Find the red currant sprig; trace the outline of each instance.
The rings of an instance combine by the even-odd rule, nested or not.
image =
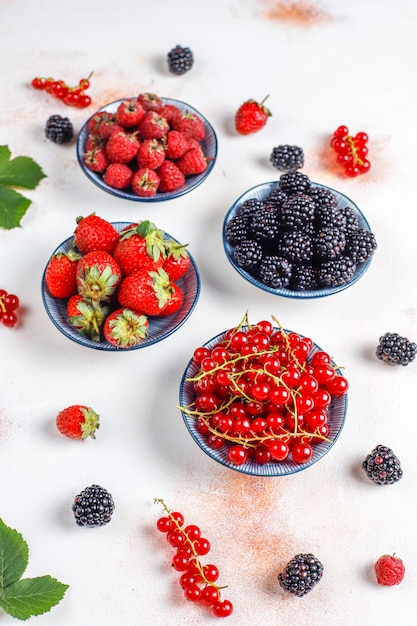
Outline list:
[[[92,71],[88,77],[89,78],[81,78],[77,86],[69,86],[62,80],[56,80],[50,77],[46,78],[36,77],[31,82],[32,86],[36,89],[45,91],[64,103],[64,104],[81,108],[87,108],[92,102],[91,97],[85,93],[90,86],[90,80],[93,73]]]
[[[14,327],[18,320],[16,312],[19,306],[19,300],[17,296],[13,294],[9,294],[6,290],[2,289],[0,291],[0,320],[4,326]]]
[[[371,165],[367,158],[368,152],[367,144],[368,140],[368,135],[364,132],[359,132],[354,136],[350,135],[347,126],[341,125],[334,131],[331,141],[331,146],[335,151],[337,155],[337,160],[344,168],[347,176],[354,177],[369,171]]]
[[[211,547],[208,540],[201,536],[201,529],[196,525],[184,525],[184,516],[179,512],[173,512],[168,508],[163,499],[154,499],[154,503],[161,504],[166,514],[158,519],[156,525],[158,530],[166,534],[168,543],[176,549],[172,562],[174,569],[182,574],[179,581],[187,600],[197,602],[211,608],[213,614],[218,617],[227,617],[233,612],[233,606],[231,602],[221,598],[221,590],[225,588],[215,584],[219,576],[219,569],[213,564],[202,565],[199,557],[207,555]]]

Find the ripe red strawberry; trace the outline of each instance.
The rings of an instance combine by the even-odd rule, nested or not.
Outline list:
[[[116,121],[114,114],[110,114],[112,115],[107,118],[103,119],[99,126],[98,132],[105,140],[109,138],[114,132],[124,131],[124,127]]]
[[[94,251],[86,254],[78,261],[76,278],[78,293],[89,302],[96,304],[109,301],[119,285],[121,278],[121,271],[117,263],[109,253],[102,251]]]
[[[138,150],[137,157],[137,163],[139,168],[148,168],[152,170],[156,169],[161,165],[165,158],[166,151],[164,145],[158,139],[145,139],[141,144]]]
[[[143,108],[147,111],[153,111],[160,112],[163,107],[163,102],[161,98],[155,94],[147,92],[145,92],[138,95],[137,99]]]
[[[183,155],[189,148],[190,139],[177,130],[170,130],[165,137],[166,155],[167,158],[173,160],[177,159]]]
[[[405,573],[405,567],[403,561],[399,558],[392,555],[382,555],[375,564],[375,571],[378,584],[386,586],[393,586],[398,584],[403,580]]]
[[[133,159],[136,156],[140,143],[135,133],[130,133],[123,131],[119,131],[111,134],[105,146],[105,151],[110,162],[127,163]]]
[[[246,135],[257,132],[265,126],[269,116],[271,116],[270,110],[265,107],[264,103],[268,96],[267,96],[259,103],[252,99],[248,100],[241,105],[235,115],[235,128],[239,134]]]
[[[125,189],[131,184],[133,176],[133,170],[127,164],[121,163],[110,163],[105,171],[103,175],[103,181],[108,185],[113,188],[118,189]]]
[[[168,275],[171,281],[175,281],[182,277],[186,272],[191,264],[191,260],[187,250],[187,245],[180,244],[172,240],[168,240],[167,245],[168,254],[162,266]]]
[[[137,271],[123,279],[118,290],[118,299],[121,306],[131,309],[137,313],[142,313],[149,316],[158,316],[172,296],[173,290],[171,281],[165,271],[161,267],[156,271],[150,271],[143,269]]]
[[[97,173],[103,173],[109,164],[109,160],[105,151],[104,146],[103,148],[99,148],[86,152],[83,161],[87,169]]]
[[[172,129],[177,130],[184,134],[185,136],[190,138],[192,137],[199,141],[204,140],[205,136],[205,128],[204,124],[202,120],[197,114],[186,111],[179,116],[175,117],[172,121]]]
[[[89,437],[95,440],[95,433],[99,426],[99,415],[90,407],[78,404],[72,405],[61,410],[56,417],[56,425],[60,433],[70,438],[74,439],[83,440]]]
[[[103,331],[105,339],[111,344],[119,348],[128,348],[136,346],[147,337],[149,324],[146,316],[141,314],[137,314],[131,310],[126,308],[119,308],[111,313],[105,320]]]
[[[201,149],[197,148],[192,148],[186,152],[183,156],[176,160],[176,164],[185,176],[194,175],[199,174],[203,172],[207,169],[207,161],[203,154]]]
[[[180,287],[175,283],[171,284],[172,293],[170,298],[166,304],[159,313],[159,317],[167,317],[177,312],[180,308],[183,302],[183,297],[184,299],[183,293]]]
[[[160,139],[167,134],[170,129],[169,125],[165,118],[161,117],[156,111],[148,111],[140,124],[138,129],[141,139]]]
[[[110,222],[93,213],[85,217],[80,216],[76,219],[77,225],[74,234],[74,238],[75,244],[81,254],[86,254],[89,252],[101,250],[106,252],[112,254],[119,240],[119,233]]]
[[[185,179],[184,175],[175,163],[169,159],[165,159],[161,166],[156,170],[156,172],[160,179],[159,186],[159,191],[166,192],[173,191],[180,188],[181,186],[185,184]]]
[[[150,197],[154,196],[157,192],[160,184],[160,177],[155,171],[148,168],[141,168],[135,172],[132,178],[131,185],[134,193],[139,196],[144,197]]]
[[[145,110],[137,99],[130,99],[124,101],[120,103],[116,111],[115,116],[118,123],[124,127],[132,127],[136,126],[141,122],[145,115]]]
[[[101,340],[101,331],[106,317],[110,311],[108,307],[100,304],[93,304],[87,301],[79,294],[75,294],[69,298],[67,305],[67,316],[69,324],[75,328],[81,335],[97,342]]]
[[[81,256],[71,249],[66,253],[57,253],[50,258],[45,271],[45,283],[51,295],[56,298],[63,299],[70,297],[77,292],[76,278],[77,264]]]
[[[123,278],[140,269],[156,270],[163,265],[166,257],[166,247],[164,233],[148,220],[131,225],[123,230],[120,234],[120,238],[113,255],[121,270]]]

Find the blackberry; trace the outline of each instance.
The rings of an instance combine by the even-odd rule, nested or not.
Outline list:
[[[231,245],[235,245],[246,239],[248,235],[249,229],[249,221],[247,216],[241,215],[236,215],[228,221],[225,227],[225,235],[226,239]]]
[[[344,250],[346,246],[346,236],[342,229],[335,227],[328,227],[320,230],[316,235],[314,241],[314,252],[317,259],[322,260],[328,260],[337,259]]]
[[[378,484],[383,485],[392,484],[398,481],[402,478],[403,474],[401,467],[400,461],[390,448],[382,445],[377,445],[361,464],[366,473],[369,479]]]
[[[298,171],[288,171],[280,176],[279,180],[280,184],[282,190],[289,195],[292,195],[296,193],[302,193],[304,194],[309,192],[311,185],[311,181],[307,175]]]
[[[278,580],[281,587],[286,591],[296,596],[301,597],[305,595],[312,590],[322,577],[324,568],[322,563],[311,553],[307,554],[300,553],[294,556],[289,562],[284,569],[278,576]]]
[[[234,250],[234,258],[238,266],[250,272],[252,272],[256,270],[263,256],[263,250],[261,244],[255,240],[249,239],[244,241],[243,241],[236,246]]]
[[[273,148],[270,158],[272,165],[277,169],[285,171],[302,169],[304,165],[304,153],[301,147],[285,144]]]
[[[80,494],[75,497],[72,508],[76,523],[81,526],[88,526],[90,527],[106,525],[110,520],[115,507],[111,494],[105,489],[98,485],[94,484],[84,489]]]
[[[251,217],[254,213],[263,207],[263,201],[256,198],[250,198],[243,202],[239,207],[239,215]]]
[[[273,188],[263,201],[269,206],[272,206],[276,208],[280,209],[288,196],[282,189],[278,188]]]
[[[340,208],[340,213],[344,216],[345,220],[344,231],[348,236],[354,232],[359,228],[359,220],[358,215],[355,209],[348,205]]]
[[[270,241],[276,239],[280,231],[280,223],[278,211],[272,207],[263,207],[252,215],[250,222],[250,229],[255,239]]]
[[[291,279],[291,288],[298,291],[303,291],[316,289],[318,286],[317,268],[312,265],[299,265],[294,268]]]
[[[325,187],[311,186],[309,190],[308,194],[312,199],[317,207],[337,208],[338,204],[336,195],[329,189]]]
[[[301,230],[309,232],[311,233],[315,207],[314,203],[308,195],[302,194],[295,194],[287,199],[282,206],[281,211],[281,221],[283,228],[287,228],[289,230]]]
[[[292,264],[287,259],[274,255],[270,255],[263,258],[259,266],[257,273],[261,282],[269,287],[276,288],[288,287],[291,278]]]
[[[69,143],[72,139],[74,135],[72,122],[67,117],[63,117],[59,115],[51,115],[46,122],[45,133],[46,138],[58,144]]]
[[[301,231],[289,231],[284,233],[280,239],[278,246],[278,253],[282,256],[290,261],[298,264],[303,263],[307,263],[313,259],[313,245],[311,237],[307,234]]]
[[[415,359],[417,351],[417,343],[412,342],[396,333],[390,333],[388,332],[379,338],[379,343],[376,350],[376,356],[381,360],[388,364],[406,366]]]
[[[342,256],[334,260],[323,262],[318,268],[318,283],[324,287],[337,287],[348,283],[354,276],[356,269],[356,265],[350,257]]]
[[[363,228],[359,228],[349,235],[348,247],[349,254],[356,263],[362,263],[371,258],[377,248],[377,244],[375,236],[371,231]]]
[[[314,225],[317,231],[318,230],[335,227],[344,231],[342,232],[346,232],[346,217],[338,207],[334,207],[325,205],[319,205],[315,204],[315,214]]]
[[[170,51],[167,56],[168,63],[168,67],[170,72],[177,75],[181,75],[185,73],[191,69],[194,63],[193,52],[187,47],[183,47],[178,45]]]

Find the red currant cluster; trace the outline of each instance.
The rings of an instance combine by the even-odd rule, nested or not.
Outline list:
[[[194,402],[186,407],[179,407],[184,413],[195,418],[197,428],[212,449],[219,449],[228,444],[228,460],[235,465],[242,465],[250,459],[259,464],[284,461],[290,458],[297,464],[308,462],[313,457],[313,446],[328,440],[329,428],[328,421],[329,409],[333,398],[342,396],[348,391],[348,381],[337,372],[328,353],[321,350],[312,350],[314,344],[310,339],[274,326],[268,321],[260,321],[251,328],[246,317],[243,324],[226,332],[211,348],[201,346],[194,351],[193,359],[199,368],[196,375],[186,380],[193,384],[195,395]]]
[[[173,569],[181,573],[179,582],[184,592],[186,599],[192,602],[197,602],[211,608],[215,617],[227,617],[233,612],[233,606],[230,601],[221,599],[221,587],[216,584],[219,576],[219,569],[213,564],[202,565],[199,558],[206,555],[210,550],[210,543],[206,538],[202,537],[200,528],[195,525],[184,526],[184,516],[179,512],[172,512],[161,498],[153,501],[162,505],[166,514],[157,520],[157,529],[161,532],[166,533],[167,542],[176,549],[172,562]]]
[[[90,84],[91,73],[88,78],[82,78],[76,86],[69,86],[62,80],[56,80],[52,78],[45,78],[35,77],[31,83],[34,88],[39,90],[43,90],[60,100],[66,105],[73,106],[80,108],[87,108],[92,102],[91,97],[84,92],[89,88]]]
[[[332,137],[331,142],[331,146],[337,154],[337,161],[344,167],[346,175],[352,177],[365,173],[370,170],[370,163],[367,159],[368,149],[366,145],[368,141],[368,135],[364,132],[359,132],[354,136],[349,135],[349,131],[346,126],[342,125],[337,128]]]
[[[9,294],[6,290],[0,288],[0,320],[5,326],[12,327],[17,323],[17,316],[16,311],[19,306],[19,300],[17,296],[13,294]]]

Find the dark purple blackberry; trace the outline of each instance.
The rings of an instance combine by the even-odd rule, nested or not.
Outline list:
[[[287,231],[289,232],[284,232],[280,238],[277,248],[277,253],[290,261],[294,263],[307,263],[311,261],[313,257],[313,245],[312,238],[307,234],[301,231]]]
[[[362,263],[371,258],[377,248],[377,244],[375,236],[371,231],[363,228],[359,228],[349,235],[347,250],[352,259],[357,263]]]
[[[296,596],[301,597],[305,595],[313,589],[316,584],[320,581],[323,575],[324,568],[322,563],[312,554],[303,554],[302,553],[294,556],[285,567],[283,571],[278,576],[278,581],[281,587],[286,591]]]
[[[338,204],[336,195],[329,188],[318,186],[312,185],[309,190],[308,194],[312,199],[317,207],[337,208]]]
[[[305,194],[309,192],[311,186],[311,182],[308,176],[302,172],[296,171],[288,171],[280,176],[279,180],[280,186],[283,191],[289,195],[300,193]]]
[[[263,207],[263,201],[256,198],[250,198],[245,201],[239,206],[238,211],[239,215],[251,217],[254,213]]]
[[[46,122],[45,133],[46,138],[58,144],[69,143],[72,139],[74,134],[73,130],[73,126],[68,117],[63,117],[60,115],[51,115]]]
[[[282,227],[288,230],[302,230],[308,232],[312,232],[312,227],[315,207],[314,203],[308,195],[302,194],[295,194],[287,199],[281,207],[281,221]]]
[[[337,287],[348,283],[353,277],[356,270],[356,265],[350,257],[341,256],[336,259],[322,263],[318,268],[318,282],[323,287]]]
[[[415,359],[417,352],[417,344],[412,342],[396,333],[390,333],[388,332],[379,338],[379,343],[376,350],[376,356],[381,360],[388,364],[406,366]]]
[[[304,152],[299,146],[284,144],[273,148],[270,158],[272,165],[279,170],[285,171],[302,169],[304,165]]]
[[[278,188],[273,188],[264,200],[264,204],[280,209],[288,196],[282,189]]]
[[[288,287],[291,277],[292,265],[288,260],[278,256],[272,255],[270,256],[265,256],[262,260],[258,268],[257,274],[261,282],[271,288],[282,288]]]
[[[344,251],[346,244],[346,236],[344,232],[338,228],[332,227],[320,229],[314,239],[314,253],[316,258],[320,260],[329,260],[336,259]]]
[[[343,229],[348,236],[359,228],[359,220],[357,211],[351,206],[347,205],[339,209],[341,213],[345,219],[345,225]]]
[[[383,485],[392,484],[399,481],[402,478],[403,474],[400,461],[390,448],[382,445],[377,445],[361,464],[366,473],[369,479],[378,484]]]
[[[264,207],[255,212],[249,220],[250,230],[254,238],[264,241],[270,241],[274,240],[278,237],[280,230],[280,217],[277,209],[272,207],[264,206]]]
[[[297,265],[294,269],[292,273],[291,280],[291,288],[297,291],[305,291],[317,289],[318,287],[317,268],[312,265]]]
[[[185,73],[191,69],[193,65],[194,61],[193,54],[190,48],[178,45],[170,51],[167,56],[168,66],[170,72],[177,75],[181,75]]]
[[[111,494],[105,489],[95,484],[84,489],[80,494],[75,497],[72,508],[76,523],[81,526],[88,526],[90,527],[106,525],[110,520],[115,507]]]
[[[225,235],[226,239],[231,245],[235,245],[247,239],[249,230],[249,221],[248,217],[239,215],[234,215],[227,223],[225,227]]]
[[[262,246],[257,240],[245,240],[237,245],[234,250],[234,259],[238,266],[250,272],[254,272],[257,268],[263,256],[263,251]]]
[[[346,217],[338,207],[335,207],[323,205],[315,205],[315,214],[314,225],[316,230],[318,231],[322,229],[333,228],[337,228],[345,232],[346,230]]]

